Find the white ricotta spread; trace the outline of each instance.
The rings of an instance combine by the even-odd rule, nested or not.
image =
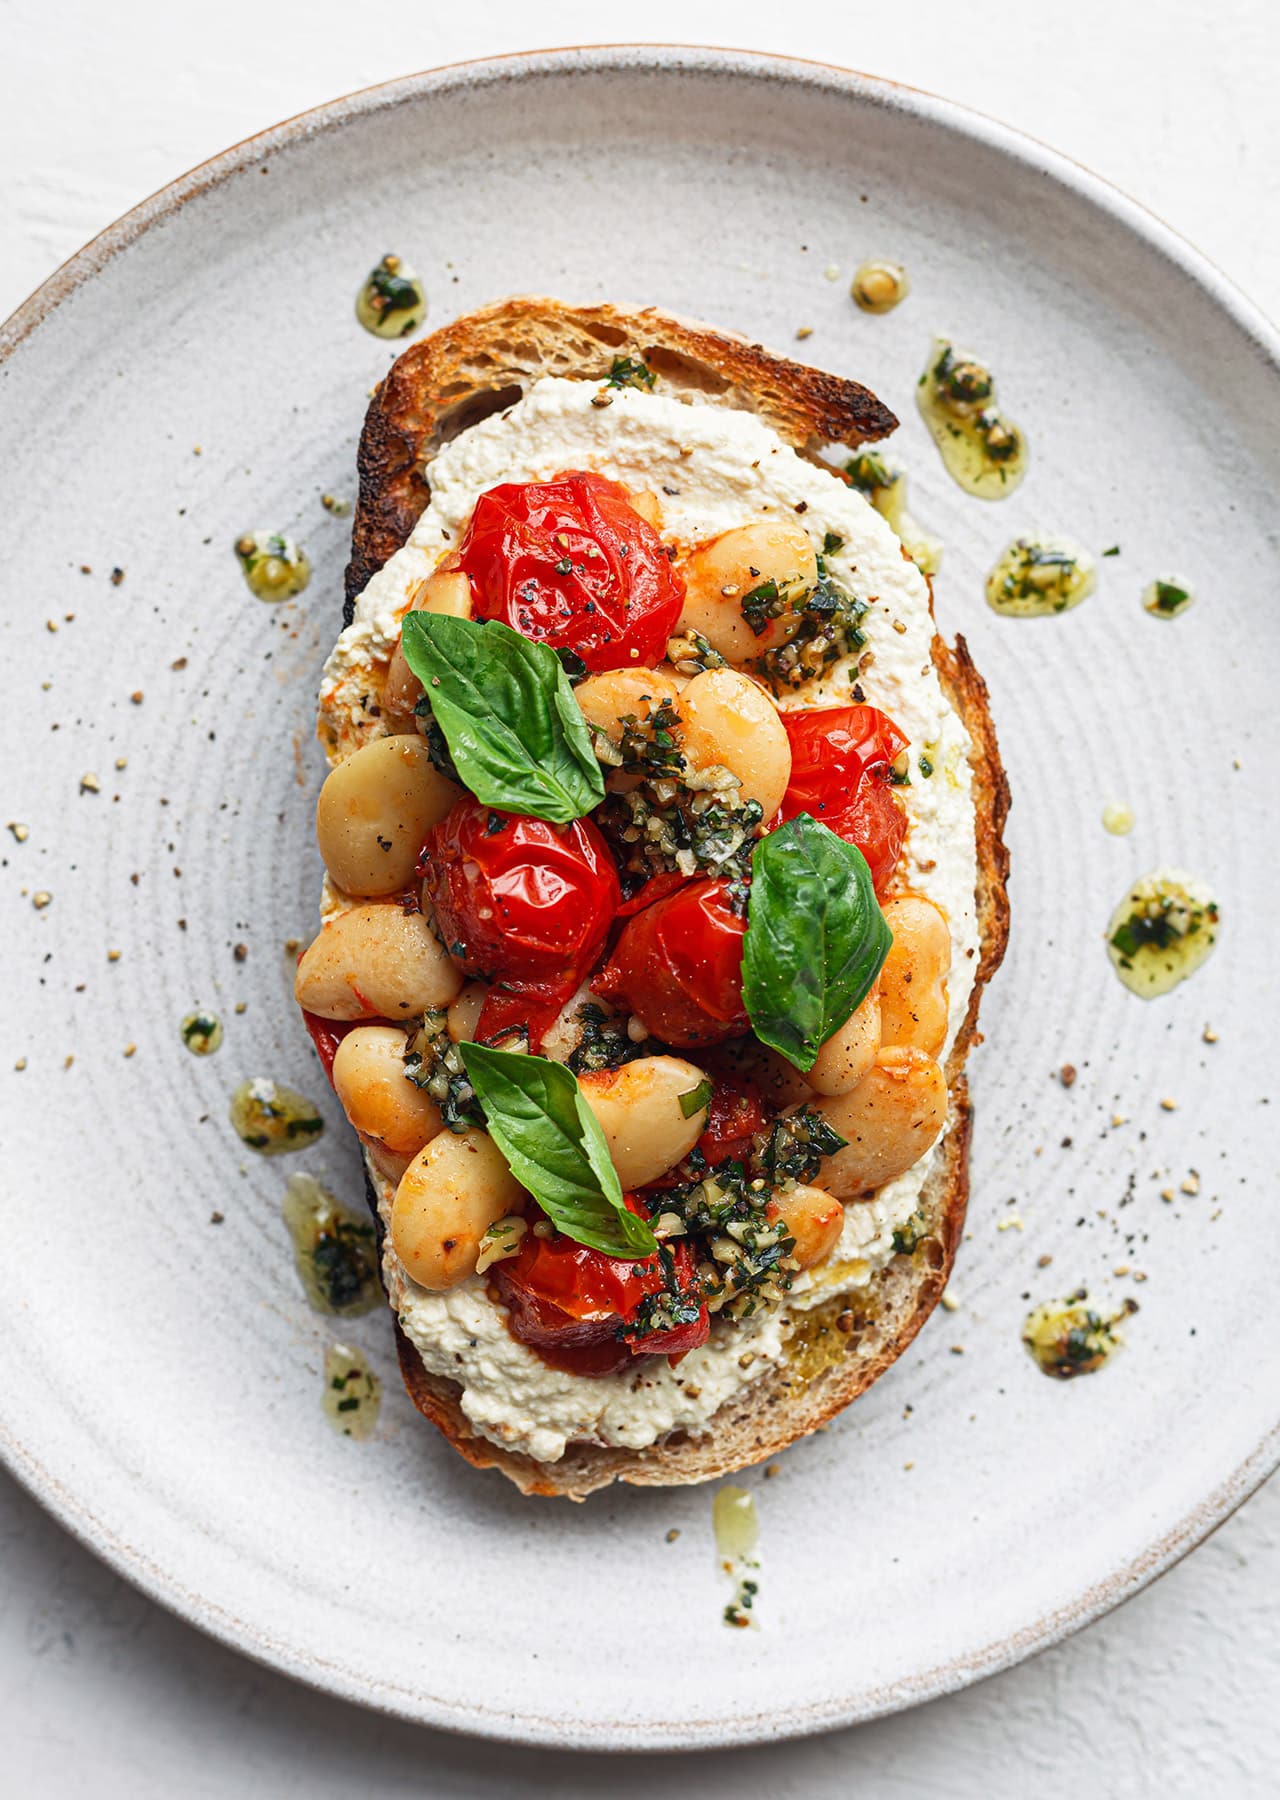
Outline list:
[[[819,551],[830,532],[844,541],[826,560],[837,581],[869,606],[863,625],[870,649],[858,676],[867,701],[883,709],[911,740],[911,784],[898,790],[911,822],[901,869],[904,885],[933,899],[949,919],[953,945],[949,992],[952,1041],[967,1010],[978,961],[975,825],[967,731],[942,692],[931,658],[933,628],[926,582],[883,517],[858,493],[794,452],[753,415],[626,388],[610,391],[611,405],[592,406],[592,383],[552,379],[541,381],[510,411],[484,420],[444,447],[431,465],[431,500],[406,545],[370,580],[326,665],[320,693],[321,714],[336,757],[385,728],[367,710],[372,678],[394,650],[412,590],[458,542],[479,494],[499,482],[545,479],[569,468],[589,468],[661,498],[663,539],[690,545],[752,520],[777,516],[805,527]],[[486,1438],[544,1461],[555,1461],[574,1439],[641,1448],[679,1427],[697,1432],[721,1406],[782,1356],[786,1311],[714,1328],[709,1341],[672,1368],[660,1357],[610,1377],[581,1377],[552,1369],[507,1331],[503,1309],[489,1300],[480,1275],[443,1294],[414,1285],[396,1256],[387,1233],[383,1266],[392,1303],[428,1370],[459,1383],[463,1413]],[[843,1235],[827,1266],[798,1278],[787,1309],[804,1308],[834,1290],[863,1286],[892,1258],[894,1230],[910,1217],[940,1149],[936,1144],[926,1158],[867,1202],[848,1204]],[[841,664],[781,703],[789,707],[849,703],[850,669]],[[389,1214],[392,1187],[374,1175],[385,1217]],[[925,778],[918,767],[923,752],[935,771]]]

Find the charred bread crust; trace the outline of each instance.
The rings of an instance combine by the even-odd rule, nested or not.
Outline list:
[[[696,1436],[682,1429],[643,1451],[571,1442],[561,1460],[547,1464],[494,1443],[476,1431],[461,1409],[459,1384],[428,1372],[397,1319],[394,1330],[403,1383],[416,1408],[477,1468],[497,1468],[527,1494],[581,1499],[617,1480],[644,1486],[675,1486],[714,1479],[767,1458],[828,1423],[871,1386],[907,1348],[937,1304],[952,1270],[966,1215],[971,1111],[963,1061],[975,1041],[982,991],[1002,960],[1009,935],[1008,854],[1002,838],[1010,800],[984,683],[961,636],[950,647],[935,633],[932,655],[944,691],[967,727],[972,742],[981,955],[968,1010],[946,1065],[952,1108],[941,1155],[920,1195],[925,1228],[912,1252],[899,1254],[865,1289],[835,1295],[807,1316],[826,1341],[816,1374],[785,1358],[725,1404]],[[392,368],[369,408],[360,447],[360,492],[347,577],[344,622],[368,579],[406,541],[430,494],[421,466],[439,445],[487,414],[514,404],[532,380],[546,374],[605,375],[614,355],[641,356],[664,377],[709,401],[757,412],[794,447],[814,456],[825,444],[853,445],[886,435],[898,422],[864,387],[774,356],[757,345],[647,309],[573,308],[552,300],[518,298],[467,316],[411,348]],[[372,1185],[365,1182],[381,1248],[383,1229]]]
[[[829,443],[852,446],[885,437],[899,421],[870,391],[858,383],[784,358],[754,342],[652,309],[631,309],[604,304],[577,308],[553,299],[527,296],[508,299],[462,317],[415,344],[397,359],[370,402],[358,452],[359,494],[345,587],[344,623],[350,623],[355,600],[375,572],[405,543],[430,498],[425,466],[441,445],[484,417],[512,406],[533,382],[547,375],[602,380],[618,356],[642,359],[670,390],[761,415],[791,446],[812,456]]]

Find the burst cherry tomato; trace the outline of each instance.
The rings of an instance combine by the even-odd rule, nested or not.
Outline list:
[[[746,921],[731,909],[726,881],[705,878],[686,882],[676,892],[656,901],[626,922],[607,967],[594,986],[607,999],[621,998],[658,1038],[673,1046],[692,1047],[720,1042],[744,1032],[749,1024],[742,997],[741,962]]]
[[[513,983],[572,992],[598,954],[621,900],[618,878],[609,850],[595,826],[585,819],[558,827],[533,818],[494,813],[472,798],[464,798],[427,834],[422,857],[424,884],[444,943],[469,975],[500,976]]]
[[[863,705],[781,713],[792,751],[792,775],[780,810],[783,821],[805,811],[861,850],[866,859],[877,891],[882,891],[899,859],[906,830],[905,816],[889,785],[889,766],[909,741],[886,715],[874,707]]]
[[[639,1260],[612,1258],[559,1234],[543,1238],[528,1230],[517,1255],[496,1265],[493,1274],[509,1312],[511,1332],[553,1365],[579,1374],[604,1375],[626,1367],[637,1354],[683,1355],[709,1336],[709,1315],[699,1300],[697,1318],[669,1330],[621,1338],[618,1329],[634,1317],[643,1299],[662,1290],[667,1280],[659,1253]],[[682,1294],[692,1294],[694,1256],[687,1243],[676,1241],[669,1249],[675,1282]],[[643,1218],[647,1211],[634,1195],[627,1195],[628,1208]]]
[[[708,1112],[707,1124],[695,1147],[711,1167],[728,1158],[743,1157],[753,1137],[768,1124],[771,1115],[759,1097],[744,1084],[732,1079],[716,1079]]]
[[[569,472],[548,483],[503,483],[480,496],[459,552],[461,565],[471,580],[474,617],[501,620],[526,637],[574,652],[594,671],[660,663],[683,606],[685,585],[665,553],[658,535],[629,504],[625,488],[596,474]]]

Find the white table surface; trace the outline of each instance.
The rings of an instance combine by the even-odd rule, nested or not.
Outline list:
[[[0,1474],[0,1787],[14,1796],[345,1796],[641,1793],[672,1782],[701,1796],[946,1796],[962,1800],[1090,1787],[1109,1795],[1272,1796],[1280,1779],[1280,1490],[1274,1482],[1151,1590],[1061,1647],[969,1691],[875,1725],[794,1745],[676,1759],[579,1757],[499,1749],[378,1718],[293,1685],[202,1638],[102,1567]],[[603,12],[598,4],[361,6],[349,0],[225,0],[199,7],[149,0],[0,0],[0,317],[101,227],[181,171],[263,126],[344,92],[420,68],[498,52],[629,37],[754,47],[835,62],[950,96],[1036,135],[1107,176],[1188,236],[1274,317],[1280,313],[1280,117],[1273,80],[1280,63],[1280,13],[1271,0],[1034,0],[1001,9],[930,0],[875,6],[652,0],[642,12]]]

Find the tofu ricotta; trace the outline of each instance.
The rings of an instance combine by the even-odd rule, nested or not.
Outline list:
[[[320,692],[321,737],[334,762],[386,728],[374,712],[376,681],[395,647],[412,590],[458,542],[479,494],[499,482],[546,479],[566,469],[587,468],[661,497],[664,539],[690,545],[757,518],[801,523],[820,550],[829,533],[843,542],[826,560],[838,582],[869,605],[859,679],[866,701],[883,709],[910,738],[910,784],[899,789],[910,823],[901,869],[902,884],[934,901],[946,914],[952,933],[949,1048],[965,1016],[978,964],[977,866],[968,733],[943,694],[931,657],[933,629],[927,584],[884,518],[857,492],[798,455],[752,414],[628,388],[609,390],[609,405],[593,405],[594,383],[548,378],[507,412],[480,422],[442,449],[431,466],[431,500],[406,545],[370,580],[326,665]],[[717,1410],[784,1356],[790,1315],[833,1292],[866,1285],[894,1254],[893,1235],[912,1216],[942,1144],[869,1201],[847,1205],[843,1234],[827,1265],[798,1277],[785,1307],[735,1325],[721,1324],[674,1369],[657,1356],[616,1375],[586,1378],[552,1369],[506,1330],[504,1310],[488,1298],[483,1275],[442,1294],[412,1283],[386,1237],[384,1272],[392,1305],[428,1370],[460,1384],[462,1409],[476,1430],[495,1442],[545,1462],[558,1460],[571,1440],[642,1449],[675,1429],[701,1431]],[[785,707],[848,704],[852,670],[840,664],[781,702]],[[384,1221],[395,1190],[373,1170]]]

